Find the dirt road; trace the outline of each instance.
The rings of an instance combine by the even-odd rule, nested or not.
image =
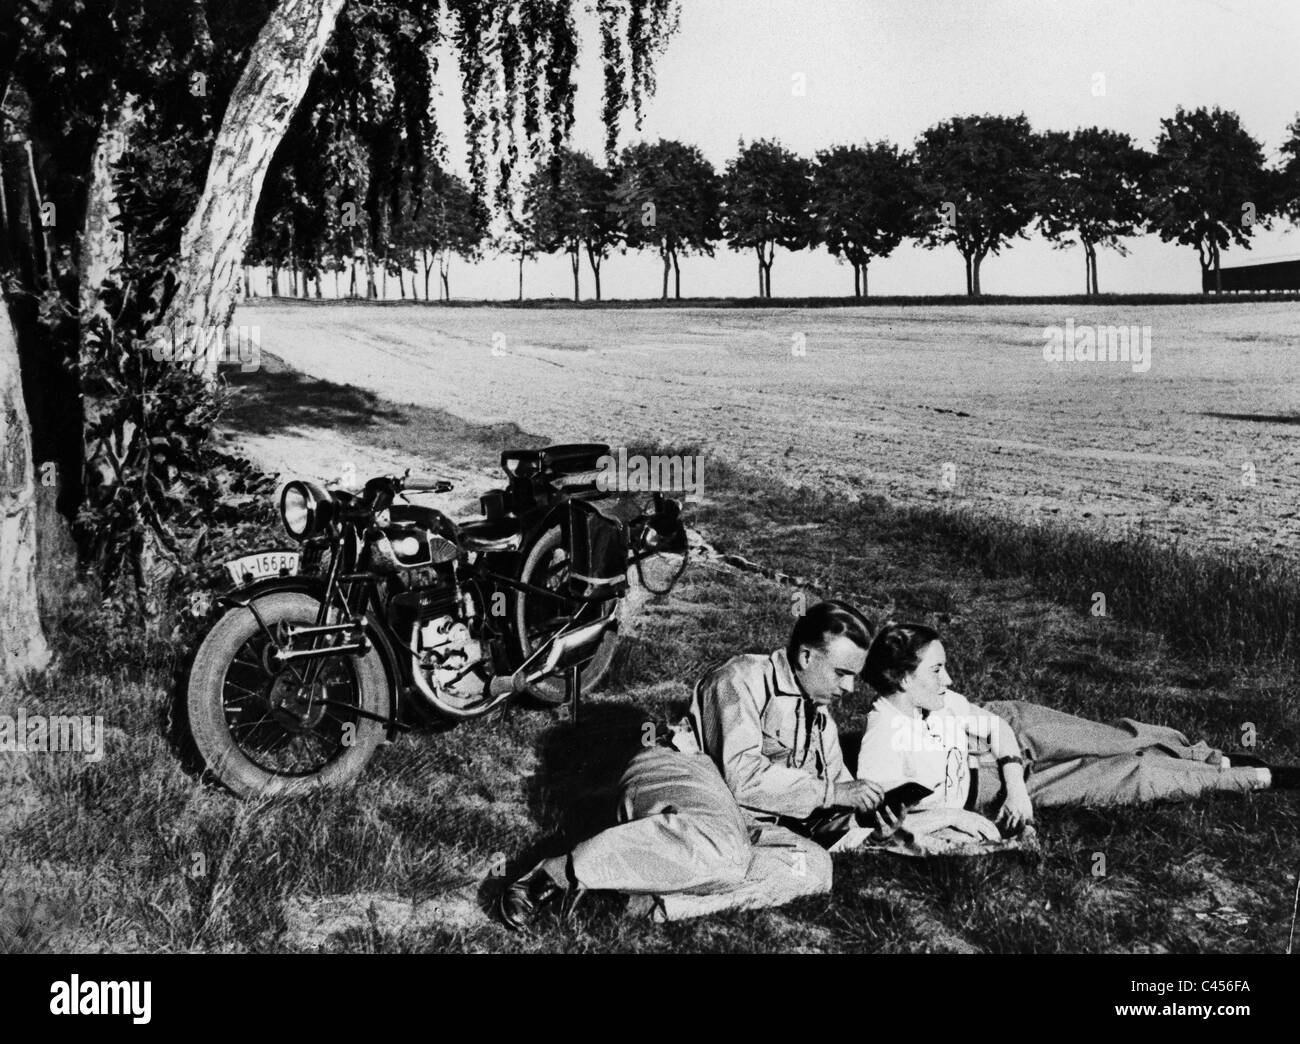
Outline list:
[[[1207,306],[1003,306],[930,308],[591,310],[258,304],[240,309],[235,322],[259,327],[261,347],[311,375],[366,388],[391,401],[436,406],[473,422],[512,421],[557,440],[627,442],[644,438],[695,448],[709,458],[725,458],[770,471],[788,481],[913,502],[951,501],[1024,517],[1059,517],[1118,536],[1138,529],[1199,544],[1245,546],[1276,555],[1300,546],[1300,305],[1282,302]],[[1124,361],[1046,361],[1047,328],[1080,330],[1089,326],[1145,326],[1152,342],[1148,368]],[[328,429],[308,429],[249,448],[278,467],[311,469],[322,455],[338,457]],[[415,458],[436,459],[436,447],[415,448]]]

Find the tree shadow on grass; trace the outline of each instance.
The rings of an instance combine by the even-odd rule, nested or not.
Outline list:
[[[1289,425],[1300,425],[1300,413],[1294,414],[1256,414],[1213,412],[1205,412],[1201,415],[1218,419]]]
[[[539,769],[527,788],[527,801],[535,820],[546,828],[560,851],[614,824],[619,781],[628,763],[642,747],[643,725],[655,717],[640,706],[600,702],[582,706],[577,725],[561,721],[539,738]]]
[[[381,422],[398,423],[405,411],[363,389],[317,379],[292,369],[273,356],[264,355],[261,369],[247,374],[234,368],[224,374],[227,385],[234,392],[223,415],[225,424],[244,433],[266,435],[298,427],[319,427],[348,430],[372,427]]]
[[[653,716],[635,705],[602,702],[582,705],[577,726],[561,720],[538,737],[538,771],[526,782],[526,800],[534,821],[541,825],[541,837],[509,858],[503,874],[489,877],[480,888],[478,898],[481,908],[490,911],[503,888],[542,859],[566,853],[577,843],[615,824],[619,781],[629,761],[642,748],[643,724]]]
[[[259,369],[245,374],[237,367],[223,368],[222,375],[233,393],[222,415],[222,427],[241,434],[262,435],[317,428],[358,433],[369,443],[384,448],[406,448],[434,445],[453,447],[486,447],[495,453],[505,448],[533,448],[548,444],[549,439],[523,431],[515,422],[479,424],[466,421],[442,409],[420,405],[395,403],[363,388],[318,379],[294,369],[272,354],[263,352]]]

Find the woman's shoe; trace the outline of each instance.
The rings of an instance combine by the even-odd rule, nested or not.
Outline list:
[[[1271,785],[1272,789],[1295,789],[1300,788],[1300,767],[1284,765],[1269,765],[1268,768],[1272,779]]]
[[[1245,767],[1263,768],[1269,767],[1265,761],[1244,751],[1231,751],[1224,754],[1232,768]]]

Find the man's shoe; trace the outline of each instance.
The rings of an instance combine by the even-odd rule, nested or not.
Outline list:
[[[497,911],[503,924],[508,928],[515,931],[523,930],[532,925],[547,907],[565,898],[567,889],[554,881],[541,864],[506,887],[498,900]]]

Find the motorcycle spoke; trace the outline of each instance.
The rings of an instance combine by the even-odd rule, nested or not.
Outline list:
[[[298,735],[296,739],[301,740],[304,746],[310,746],[309,741],[325,743],[324,739],[317,734],[314,730],[308,730]],[[323,764],[328,763],[337,753],[341,745],[335,744],[332,749],[327,746],[325,750],[325,756]]]
[[[274,724],[270,712],[254,722],[238,722],[230,725],[229,728],[233,736],[234,732],[239,729],[249,729],[256,728],[267,723]]]

